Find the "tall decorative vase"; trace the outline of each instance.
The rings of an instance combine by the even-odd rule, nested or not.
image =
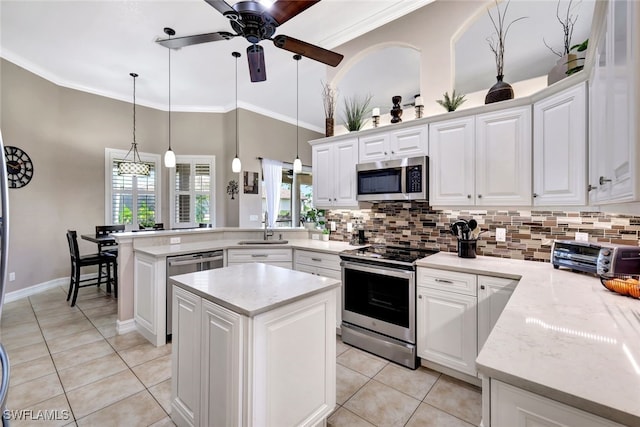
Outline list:
[[[497,83],[492,86],[489,90],[485,98],[485,104],[488,104],[508,100],[514,98],[514,94],[513,89],[509,83],[503,82],[503,75],[497,75]]]
[[[326,118],[325,121],[325,137],[329,137],[334,135],[334,119],[332,118]]]
[[[393,106],[391,110],[390,111],[391,117],[392,115],[391,123],[397,123],[402,122],[401,115],[402,117],[403,111],[400,105],[402,98],[401,96],[393,96],[392,98]]]

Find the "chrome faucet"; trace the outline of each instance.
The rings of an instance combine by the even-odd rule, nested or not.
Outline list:
[[[269,239],[267,238],[273,236],[274,232],[273,231],[268,229],[268,213],[269,212],[265,211],[264,232],[264,239],[265,241]]]

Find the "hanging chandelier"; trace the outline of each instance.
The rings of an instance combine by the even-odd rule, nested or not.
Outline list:
[[[236,79],[235,84],[236,108],[235,107],[236,141],[236,153],[234,158],[232,162],[232,173],[240,173],[241,169],[241,162],[238,156],[239,137],[238,114],[238,70],[237,72],[238,64],[238,58],[242,55],[238,52],[232,52],[232,55],[235,59],[235,75]]]
[[[171,148],[171,50],[173,49],[168,49],[168,143],[168,149],[165,153],[164,158],[164,163],[166,168],[172,168],[176,166],[176,157],[174,153]],[[171,28],[167,27],[163,31],[169,36],[169,40],[176,32]]]
[[[135,87],[138,74],[134,73],[130,73],[130,75],[133,79],[133,141],[131,147],[125,156],[122,162],[119,163],[118,170],[118,175],[133,176],[150,176],[150,168],[148,164],[143,162],[142,161],[138,152],[135,133],[136,127],[136,99],[135,97],[136,91]],[[132,154],[132,160],[127,160],[131,152]]]
[[[299,55],[294,55],[293,58],[296,62],[296,157],[293,163],[293,173],[300,173],[302,170],[302,163],[299,157],[299,101],[299,62],[302,57]]]

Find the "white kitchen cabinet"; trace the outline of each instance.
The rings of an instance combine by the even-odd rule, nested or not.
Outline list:
[[[152,256],[136,252],[134,258],[134,319],[137,331],[156,346],[164,345],[166,341],[166,309],[166,258],[156,258]]]
[[[534,104],[533,160],[534,192],[534,206],[571,205],[587,205],[587,150],[586,127],[586,91],[584,82],[576,86],[549,97]]]
[[[595,50],[595,62],[589,79],[590,145],[590,163],[589,182],[591,191],[589,195],[591,204],[619,203],[640,200],[640,148],[637,142],[640,135],[640,110],[637,106],[637,101],[640,97],[640,78],[637,71],[640,66],[640,46],[637,42],[639,36],[640,6],[637,2],[620,0],[607,3],[603,21],[590,41],[590,48]]]
[[[435,206],[516,206],[531,205],[531,165],[532,161],[531,144],[531,107],[525,106],[430,124],[430,205]]]
[[[335,334],[333,322],[335,307],[335,288],[305,298],[251,317],[241,315],[174,285],[174,310],[173,325],[171,418],[179,426],[320,426],[335,407]]]
[[[417,293],[417,349],[419,357],[473,376],[476,375],[475,359],[477,355],[477,314],[476,275],[422,268],[418,268]]]
[[[292,250],[289,248],[250,248],[245,249],[227,249],[227,266],[251,263],[261,263],[292,269]]]
[[[396,130],[380,129],[377,133],[370,135],[359,137],[359,162],[363,163],[427,155],[428,151],[428,136],[427,125],[421,125]]]
[[[531,118],[531,106],[526,106],[477,115],[476,120],[475,158],[476,166],[476,206],[531,206],[532,193],[531,188],[532,155]]]
[[[430,193],[429,201],[432,206],[442,205],[447,206],[473,205],[475,201],[475,161],[473,153],[475,149],[475,118],[471,116],[462,118],[433,123],[429,126],[430,156]]]
[[[518,282],[517,280],[479,275],[477,278],[478,285],[478,353],[479,353],[505,307],[509,299],[513,293]]]
[[[490,383],[491,391],[491,427],[506,427],[521,426],[544,427],[622,427],[622,425],[564,404],[493,379]]]
[[[341,261],[339,256],[335,254],[296,249],[294,252],[294,269],[316,275],[333,278],[342,281],[342,273],[340,263]],[[336,329],[341,330],[342,292],[341,285],[336,292]]]
[[[356,165],[358,161],[358,138],[350,138],[343,140],[312,145],[313,185],[313,199],[315,208],[342,208],[357,207],[356,178]]]

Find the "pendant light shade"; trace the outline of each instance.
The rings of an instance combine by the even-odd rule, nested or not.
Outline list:
[[[238,52],[232,52],[232,55],[235,59],[235,94],[236,104],[235,111],[236,133],[236,153],[234,158],[232,162],[232,173],[240,173],[242,167],[241,162],[238,156],[239,136],[238,113],[238,58],[242,55]]]
[[[134,73],[130,73],[130,75],[133,79],[133,141],[131,147],[125,156],[122,162],[119,163],[118,168],[118,174],[126,176],[150,176],[150,168],[148,164],[142,162],[138,153],[135,133],[136,127],[136,91],[135,87],[138,74]],[[132,159],[128,160],[130,154],[132,154]]]
[[[302,163],[299,157],[299,150],[298,152],[299,144],[299,62],[302,57],[299,55],[294,55],[293,58],[296,62],[296,157],[293,163],[293,170],[294,174],[302,172]]]
[[[176,158],[174,153],[171,148],[171,49],[167,49],[168,51],[168,131],[168,149],[164,156],[164,163],[166,168],[172,168],[176,166]],[[169,40],[176,32],[171,28],[167,27],[163,31],[169,36]]]

